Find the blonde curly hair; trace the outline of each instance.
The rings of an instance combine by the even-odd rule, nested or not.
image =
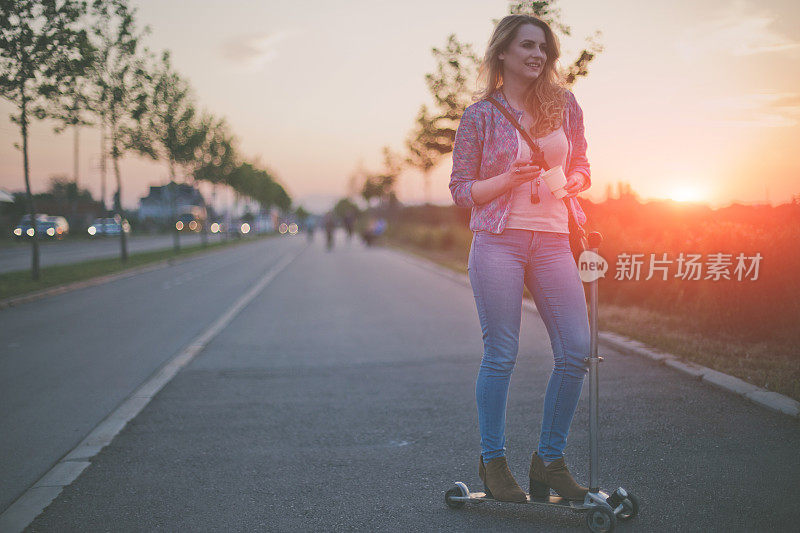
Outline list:
[[[560,57],[560,46],[558,38],[545,21],[531,15],[517,14],[507,16],[500,20],[496,26],[489,41],[478,75],[479,91],[476,98],[483,99],[491,95],[502,83],[502,61],[497,57],[510,46],[516,36],[518,29],[525,24],[532,24],[541,28],[545,34],[547,50],[547,59],[541,73],[536,80],[531,83],[524,93],[523,104],[528,112],[535,120],[529,132],[535,137],[540,137],[560,127],[566,102],[566,87],[558,69],[558,61]]]

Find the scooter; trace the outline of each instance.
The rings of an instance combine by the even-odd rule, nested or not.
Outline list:
[[[449,508],[460,509],[467,503],[479,504],[484,502],[513,503],[520,505],[533,505],[557,507],[578,512],[585,512],[587,527],[594,533],[611,533],[615,528],[618,520],[626,521],[635,517],[639,510],[639,501],[635,495],[620,486],[612,494],[599,489],[598,482],[598,374],[598,364],[603,361],[603,357],[597,355],[598,343],[597,311],[598,291],[598,279],[589,282],[590,302],[590,326],[591,332],[590,355],[584,359],[589,365],[590,395],[590,478],[589,491],[583,501],[570,500],[552,495],[545,498],[536,498],[528,494],[526,502],[501,502],[487,496],[485,492],[471,492],[465,483],[459,482],[445,493],[445,501]],[[602,241],[600,232],[593,232],[588,235],[588,249],[595,253]]]

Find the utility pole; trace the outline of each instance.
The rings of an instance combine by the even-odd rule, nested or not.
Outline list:
[[[78,188],[79,172],[79,126],[75,125],[74,128],[74,167],[73,171],[74,181],[77,189]]]
[[[71,199],[70,203],[71,217],[70,224],[72,225],[76,223],[77,219],[77,206],[80,188],[79,185],[79,127],[76,123],[74,127],[74,170],[73,174],[75,189],[75,197]]]

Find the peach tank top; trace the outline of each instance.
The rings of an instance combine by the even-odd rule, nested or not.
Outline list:
[[[545,182],[541,180],[537,190],[541,201],[536,204],[531,203],[531,185],[537,191],[536,180],[517,186],[512,192],[511,205],[508,220],[506,227],[510,228],[563,233],[569,233],[567,208],[563,200],[555,198]],[[562,126],[542,137],[532,139],[542,150],[546,161],[551,168],[560,165],[565,169],[568,149],[568,141]],[[531,156],[531,149],[517,130],[518,151],[517,159],[529,160]],[[521,123],[525,129],[529,127],[530,121],[526,112],[522,118]]]

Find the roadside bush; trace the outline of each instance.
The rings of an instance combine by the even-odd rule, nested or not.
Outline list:
[[[599,284],[602,302],[637,306],[677,316],[690,316],[696,330],[706,335],[752,342],[773,341],[787,345],[800,343],[800,275],[800,204],[786,204],[774,207],[733,205],[715,210],[703,205],[665,201],[642,204],[633,198],[607,200],[596,204],[585,200],[581,202],[589,220],[586,229],[600,231],[605,238],[598,252],[609,262],[609,270]],[[422,206],[402,209],[389,235],[391,239],[429,251],[447,252],[460,261],[467,257],[472,235],[468,227],[468,211],[456,207]],[[703,267],[700,281],[677,278],[677,258],[680,253],[701,255]],[[623,253],[644,254],[639,280],[616,279],[618,260]],[[737,280],[733,272],[739,252],[747,256],[761,255],[758,278]],[[709,254],[730,254],[729,279],[705,279]],[[668,269],[666,281],[657,274],[647,281],[651,253],[657,260],[667,253]]]

